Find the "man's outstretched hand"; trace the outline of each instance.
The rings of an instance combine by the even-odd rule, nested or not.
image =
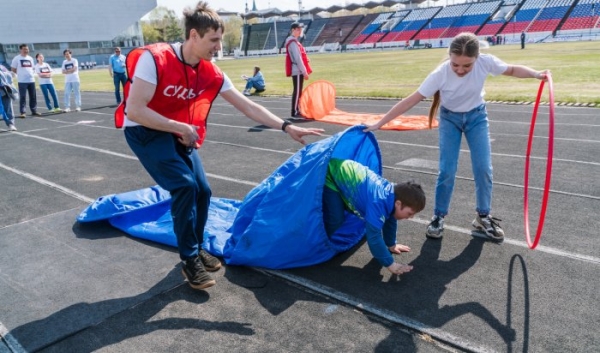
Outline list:
[[[386,268],[393,274],[400,275],[404,273],[410,272],[413,268],[413,266],[400,264],[398,263],[394,263]]]
[[[389,251],[396,254],[399,254],[403,252],[408,252],[411,250],[410,247],[407,246],[402,244],[395,244],[395,245],[388,247]]]

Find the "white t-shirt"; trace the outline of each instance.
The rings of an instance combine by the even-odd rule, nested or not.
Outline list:
[[[35,62],[31,56],[27,55],[27,56],[18,55],[13,58],[11,64],[11,68],[16,69],[17,77],[17,81],[21,83],[30,83],[35,82],[34,69]]]
[[[74,58],[71,58],[71,60],[64,60],[62,64],[62,70],[68,70],[74,68],[75,70],[74,72],[69,74],[65,74],[65,83],[72,82],[80,82],[80,79],[78,73],[79,68],[78,64],[78,60]]]
[[[463,77],[457,76],[452,70],[449,59],[441,64],[432,72],[427,77],[418,89],[418,92],[425,97],[430,97],[434,95],[436,91],[440,91],[441,106],[454,112],[467,112],[479,106],[485,102],[484,99],[485,91],[483,87],[488,74],[495,76],[503,73],[508,69],[508,65],[496,57],[490,54],[480,54],[475,62],[471,71]]]
[[[52,78],[44,78],[40,76],[40,74],[51,73],[52,73],[52,69],[48,63],[44,62],[43,64],[35,64],[35,71],[38,75],[39,83],[40,85],[47,84],[53,84]]]
[[[135,68],[134,79],[139,78],[154,85],[157,85],[157,71],[154,59],[151,53],[146,50],[140,57]],[[220,91],[220,93],[227,91],[234,88],[233,83],[225,73],[223,73],[224,81]],[[181,47],[182,43],[171,44],[178,58],[181,60]],[[138,124],[130,120],[125,117],[124,126],[137,126]]]

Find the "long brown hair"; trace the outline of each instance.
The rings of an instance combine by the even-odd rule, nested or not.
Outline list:
[[[436,91],[433,97],[432,105],[431,106],[429,112],[429,129],[433,128],[432,127],[432,122],[435,116],[437,116],[437,112],[439,108],[440,104],[440,92]]]
[[[449,47],[449,54],[454,54],[458,56],[478,57],[479,53],[479,40],[473,33],[467,32],[463,32],[454,37]],[[432,104],[429,111],[429,128],[432,129],[432,121],[437,115],[440,104],[440,92],[438,91],[434,94]]]

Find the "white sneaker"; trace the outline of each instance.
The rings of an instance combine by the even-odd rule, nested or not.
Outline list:
[[[52,112],[57,113],[61,113],[62,111],[60,108],[56,108],[52,110]]]
[[[11,131],[17,131],[17,127],[16,129],[15,125],[11,124],[9,125],[8,126],[8,130]]]
[[[435,239],[439,239],[443,237],[444,225],[444,218],[436,215],[434,215],[426,230],[426,236],[429,238]]]
[[[501,242],[504,240],[504,232],[499,223],[502,220],[497,218],[490,215],[482,218],[478,215],[472,223],[473,227],[478,231],[482,233],[486,236],[492,241]]]
[[[66,108],[65,107],[64,112],[67,113],[71,112],[71,109],[70,108]]]
[[[76,109],[77,112],[80,112],[81,110],[80,106],[79,108],[78,106]]]
[[[251,96],[251,95],[250,91],[246,90],[244,90],[243,93],[245,96]]]

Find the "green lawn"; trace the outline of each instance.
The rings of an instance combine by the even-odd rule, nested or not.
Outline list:
[[[415,50],[380,50],[326,54],[309,54],[314,71],[305,85],[317,80],[328,80],[335,85],[338,97],[395,98],[405,97],[416,90],[428,73],[447,57],[447,49],[434,48]],[[555,101],[570,103],[593,103],[600,106],[600,42],[581,42],[528,44],[525,50],[521,50],[519,45],[503,45],[481,50],[495,55],[510,64],[522,64],[537,69],[550,69],[553,76]],[[238,89],[243,90],[245,81],[239,77],[243,74],[251,75],[254,66],[260,66],[267,82],[267,95],[291,95],[291,83],[284,73],[284,63],[285,55],[278,56],[220,60],[218,64],[228,75]],[[540,82],[533,79],[519,79],[503,76],[489,78],[486,83],[486,100],[519,101],[531,101],[535,99]],[[107,69],[80,71],[82,91],[111,91],[113,86]],[[53,81],[60,90],[63,86],[62,75],[57,75]]]

